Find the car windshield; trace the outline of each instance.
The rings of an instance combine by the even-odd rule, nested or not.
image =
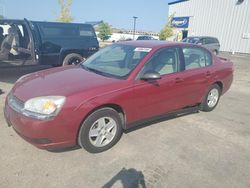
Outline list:
[[[199,40],[199,38],[195,37],[190,37],[183,39],[182,42],[192,43],[196,44]]]
[[[81,64],[82,68],[95,73],[98,74],[109,77],[114,77],[120,79],[126,79],[139,63],[151,50],[151,48],[144,48],[126,45],[118,44],[114,44],[102,49],[93,55],[84,62]]]

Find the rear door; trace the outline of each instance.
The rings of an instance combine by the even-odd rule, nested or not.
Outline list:
[[[201,102],[206,92],[208,87],[211,82],[214,71],[213,70],[212,61],[212,57],[211,53],[206,50],[202,48],[194,47],[183,47],[182,49],[184,64],[184,69],[182,72],[180,77],[183,81],[183,94],[182,103],[186,106],[190,106],[195,105]]]

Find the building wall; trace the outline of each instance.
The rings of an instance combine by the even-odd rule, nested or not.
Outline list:
[[[197,35],[210,36],[214,36],[218,38],[221,44],[221,51],[237,52],[242,53],[250,53],[250,0],[245,0],[242,4],[236,5],[237,0],[190,0],[170,5],[169,6],[169,15],[175,13],[174,17],[185,16],[190,16],[188,32],[188,36]]]

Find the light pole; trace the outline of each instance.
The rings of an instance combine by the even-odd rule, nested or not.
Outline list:
[[[136,19],[139,17],[133,16],[134,22],[133,36],[133,40],[135,40],[135,35],[136,23]]]

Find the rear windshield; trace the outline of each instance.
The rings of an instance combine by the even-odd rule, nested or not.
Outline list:
[[[95,33],[93,27],[89,25],[71,24],[39,24],[40,31],[42,36],[46,38],[53,37],[91,37],[95,36]]]

